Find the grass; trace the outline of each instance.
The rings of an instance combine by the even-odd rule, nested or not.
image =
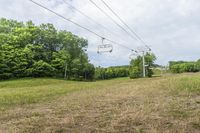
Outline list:
[[[172,85],[175,87],[171,87],[178,92],[183,91],[192,92],[200,94],[200,79],[199,75],[197,76],[190,77],[190,76],[178,78],[179,79],[171,79]]]
[[[0,132],[43,132],[98,132],[144,132],[200,132],[200,74],[189,74],[173,75],[162,77],[157,77],[149,79],[139,79],[133,80],[126,78],[122,78],[104,81],[90,82],[82,82],[68,81],[56,79],[49,79],[45,78],[37,79],[25,79],[6,81],[0,82]]]
[[[56,79],[46,79],[40,78],[38,79],[25,79],[15,80],[0,82],[0,105],[1,109],[7,107],[11,106],[10,107],[18,105],[28,104],[42,102],[49,100],[54,99],[61,96],[77,91],[89,89],[96,89],[104,87],[107,85],[111,84],[114,82],[121,82],[124,80],[122,79],[116,79],[111,81],[107,81],[101,82],[103,81],[97,82],[82,82],[68,81]]]

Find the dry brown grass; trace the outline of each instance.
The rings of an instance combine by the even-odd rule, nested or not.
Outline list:
[[[174,78],[178,81],[179,78],[186,77],[189,75],[174,76],[158,78],[133,80],[127,79],[120,82],[117,80],[110,84],[104,86],[106,87],[99,89],[90,89],[73,92],[65,96],[60,96],[59,98],[40,103],[21,105],[8,108],[0,113],[0,132],[26,132],[30,133],[32,132],[36,133],[40,132],[44,133],[55,132],[71,132],[75,133],[102,132],[134,132],[139,133],[146,132],[155,133],[159,132],[174,133],[172,132],[179,133],[185,132],[190,133],[200,133],[200,95],[196,93],[184,91],[174,93],[172,83],[170,80]],[[104,82],[107,84],[108,80]]]

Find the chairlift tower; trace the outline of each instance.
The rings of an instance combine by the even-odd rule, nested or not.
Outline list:
[[[147,66],[145,62],[145,55],[146,53],[151,51],[151,48],[149,46],[145,45],[145,47],[138,47],[138,51],[136,51],[142,53],[142,62],[143,68],[142,66],[143,70],[143,77],[146,77],[146,68]]]
[[[145,53],[146,52],[142,51],[142,56],[143,68],[143,77],[146,77],[146,73],[145,68],[146,68],[145,63]]]

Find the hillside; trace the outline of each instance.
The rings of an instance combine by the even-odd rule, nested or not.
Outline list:
[[[173,75],[165,77],[160,77],[148,79],[137,79],[133,80],[126,78],[122,78],[111,80],[92,82],[81,82],[67,81],[56,79],[47,79],[43,78],[39,79],[26,79],[6,81],[0,82],[0,132],[83,132],[138,132],[160,132],[164,131],[169,132],[200,132],[200,74],[182,74],[180,75]]]

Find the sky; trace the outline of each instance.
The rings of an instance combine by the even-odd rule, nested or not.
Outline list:
[[[174,60],[174,61],[178,60],[193,61],[200,59],[200,0],[104,0],[126,23],[132,29],[145,41],[147,45],[151,47],[152,51],[157,57],[156,64],[167,65],[169,61]],[[20,21],[27,21],[32,20],[35,24],[39,25],[43,23],[52,23],[59,30],[67,30],[86,39],[88,39],[89,43],[87,52],[89,56],[90,62],[97,66],[104,66],[102,67],[121,65],[128,65],[130,61],[131,50],[125,48],[110,42],[106,41],[104,43],[113,45],[113,53],[104,53],[98,54],[97,51],[98,46],[101,45],[101,39],[93,34],[73,24],[62,19],[46,10],[43,9],[32,3],[28,0],[0,0],[0,16],[9,19],[14,19]],[[94,20],[104,26],[103,27],[85,17],[64,3],[63,0],[33,0],[62,15],[67,18],[109,39],[124,45],[131,49],[137,49],[144,46],[138,39],[134,39],[115,24],[106,16],[87,0],[64,0],[89,16]],[[93,0],[116,21],[121,25],[120,21],[112,14],[100,0]]]

